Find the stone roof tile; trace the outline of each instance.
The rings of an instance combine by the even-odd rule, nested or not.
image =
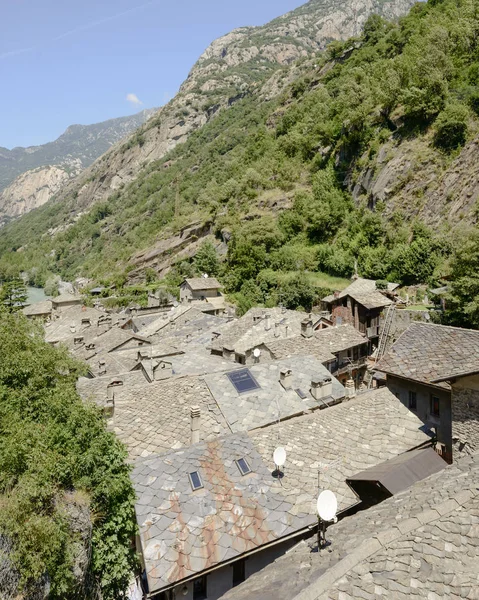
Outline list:
[[[376,365],[376,370],[389,374],[413,380],[430,385],[444,376],[452,376],[479,370],[479,331],[470,330],[426,323],[412,323]],[[446,383],[438,382],[434,384],[449,390],[450,386]]]

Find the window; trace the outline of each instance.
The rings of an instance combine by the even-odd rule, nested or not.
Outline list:
[[[255,379],[249,370],[250,369],[242,369],[244,370],[235,371],[227,374],[227,376],[235,388],[238,393],[246,393],[260,388],[260,386]]]
[[[440,409],[439,398],[435,396],[431,396],[431,414],[438,417],[440,416]]]
[[[198,471],[194,471],[196,472],[189,473],[189,478],[191,486],[193,491],[195,491],[204,487],[200,475]]]
[[[416,392],[412,391],[409,391],[409,408],[413,410],[416,410],[417,408],[417,397]]]
[[[235,461],[242,475],[245,475],[251,473],[252,471],[248,463],[245,458],[241,458]]]
[[[234,562],[233,565],[233,580],[232,585],[234,587],[245,581],[245,559]]]
[[[203,576],[198,578],[193,581],[193,600],[203,600],[207,599],[207,576]]]

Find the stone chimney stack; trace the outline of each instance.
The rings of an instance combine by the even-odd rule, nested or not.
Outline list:
[[[353,398],[356,396],[356,392],[354,379],[350,378],[346,381],[345,387],[346,395],[347,398]]]
[[[268,331],[271,329],[271,315],[269,314],[268,313],[265,317],[265,330]]]
[[[201,412],[199,406],[190,406],[191,428],[191,443],[194,444],[198,443],[200,440],[200,422]]]
[[[301,323],[301,335],[305,338],[309,338],[313,337],[313,326],[312,319],[309,317],[304,319]]]
[[[328,397],[332,396],[332,381],[331,377],[327,376],[321,377],[316,377],[312,379],[311,384],[311,394],[315,400],[323,400]]]
[[[277,321],[275,324],[274,335],[274,337],[280,337],[280,325]]]
[[[292,370],[287,368],[285,368],[280,371],[280,382],[282,386],[285,390],[290,390],[292,387]]]

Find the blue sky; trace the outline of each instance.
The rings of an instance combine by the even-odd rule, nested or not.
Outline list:
[[[72,123],[88,124],[136,112],[142,108],[160,106],[173,96],[196,60],[212,40],[236,27],[246,25],[260,25],[303,4],[303,0],[163,0],[3,0],[0,23],[0,146],[9,147],[41,144],[56,138]],[[126,99],[129,94],[135,95],[142,104],[135,103]]]

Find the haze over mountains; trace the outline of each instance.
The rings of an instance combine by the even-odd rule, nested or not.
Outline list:
[[[56,140],[42,145],[9,149],[0,147],[0,223],[2,218],[18,216],[45,203],[70,179],[89,166],[112,146],[147,121],[149,117],[155,113],[157,109],[146,109],[134,115],[112,119],[91,125],[72,125]]]

